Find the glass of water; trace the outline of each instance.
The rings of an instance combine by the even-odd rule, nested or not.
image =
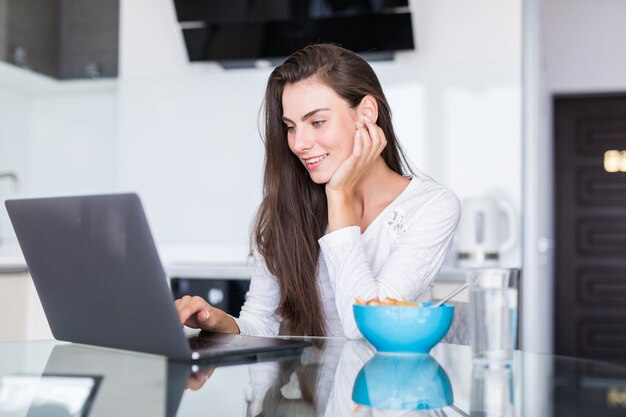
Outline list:
[[[513,351],[517,342],[519,269],[493,268],[472,270],[468,274],[468,280],[470,287],[470,335],[474,364],[489,367],[504,367],[512,365]]]

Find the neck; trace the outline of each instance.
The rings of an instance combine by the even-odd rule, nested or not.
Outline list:
[[[375,218],[400,194],[409,183],[408,179],[393,171],[387,166],[382,157],[379,156],[374,163],[370,166],[365,174],[348,194],[335,190],[327,191],[328,217],[328,226],[331,232],[344,227],[358,225],[363,232]]]
[[[393,194],[394,185],[400,181],[406,180],[405,178],[389,168],[381,156],[379,157],[363,179],[357,185],[354,193],[355,203],[362,206],[376,205],[376,202],[388,194]]]
[[[367,218],[378,213],[396,198],[408,184],[409,180],[389,168],[381,156],[379,157],[367,174],[359,183],[356,188],[354,194],[354,202],[357,218],[364,219],[367,224]]]

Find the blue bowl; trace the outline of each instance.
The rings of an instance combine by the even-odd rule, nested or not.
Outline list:
[[[452,386],[446,372],[431,355],[383,355],[377,354],[364,365],[357,376],[353,387],[352,398],[355,403],[378,409],[399,410],[420,410],[439,409],[453,403],[453,395]]]
[[[406,353],[419,354],[428,353],[446,334],[452,322],[454,314],[454,306],[445,304],[437,308],[427,307],[432,303],[424,303],[423,307],[407,306],[371,306],[354,304],[353,310],[356,323],[363,336],[379,353]]]

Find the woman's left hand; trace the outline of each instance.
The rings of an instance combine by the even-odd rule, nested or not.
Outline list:
[[[357,129],[355,133],[353,152],[338,168],[326,185],[326,192],[331,194],[336,192],[351,196],[354,192],[356,186],[363,176],[382,152],[388,142],[381,128],[368,118],[364,117],[363,122],[357,121]]]

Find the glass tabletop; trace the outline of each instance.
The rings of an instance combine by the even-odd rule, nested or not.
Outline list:
[[[626,416],[626,368],[601,362],[516,351],[512,367],[491,369],[473,366],[469,346],[439,343],[429,355],[380,355],[362,340],[308,338],[314,345],[299,354],[260,356],[241,363],[200,365],[172,362],[158,356],[51,341],[0,344],[0,416],[179,416],[569,416]]]

